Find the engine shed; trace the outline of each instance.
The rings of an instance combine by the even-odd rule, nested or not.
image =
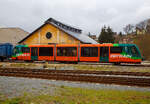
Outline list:
[[[42,45],[47,44],[97,44],[97,42],[96,41],[92,39],[88,36],[82,33],[82,30],[78,28],[72,27],[74,26],[67,25],[63,23],[52,18],[48,18],[50,19],[46,20],[44,24],[31,33],[20,41],[19,40],[19,44],[29,45],[32,44],[44,44]]]

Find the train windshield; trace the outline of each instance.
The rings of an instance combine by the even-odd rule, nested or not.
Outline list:
[[[137,48],[138,47],[132,46],[130,48],[132,56],[135,57],[140,57],[140,54]]]
[[[13,55],[17,55],[15,54],[19,53],[18,47],[15,47],[13,50]]]

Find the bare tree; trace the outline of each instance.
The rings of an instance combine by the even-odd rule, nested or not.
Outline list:
[[[147,21],[143,21],[139,23],[136,25],[136,28],[138,28],[142,30],[146,28],[147,24]]]
[[[134,29],[134,25],[129,24],[127,25],[123,28],[124,31],[127,35],[133,33]]]
[[[150,18],[147,22],[146,31],[147,34],[150,34]]]

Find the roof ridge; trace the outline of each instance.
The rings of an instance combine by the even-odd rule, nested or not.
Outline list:
[[[82,32],[82,30],[80,29],[69,25],[56,20],[52,18],[49,18],[49,19],[45,21],[45,23],[49,23],[49,22],[54,24],[58,26],[59,27],[64,28],[62,29],[68,30],[72,32],[79,33],[81,34]]]

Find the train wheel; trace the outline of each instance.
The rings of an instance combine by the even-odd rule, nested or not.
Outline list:
[[[31,60],[24,60],[24,62],[29,63],[33,63],[35,61]]]
[[[74,62],[74,64],[78,64],[78,62]]]
[[[0,59],[2,63],[4,60],[2,57],[1,59]]]
[[[115,62],[114,65],[120,65],[122,63],[118,62]]]

